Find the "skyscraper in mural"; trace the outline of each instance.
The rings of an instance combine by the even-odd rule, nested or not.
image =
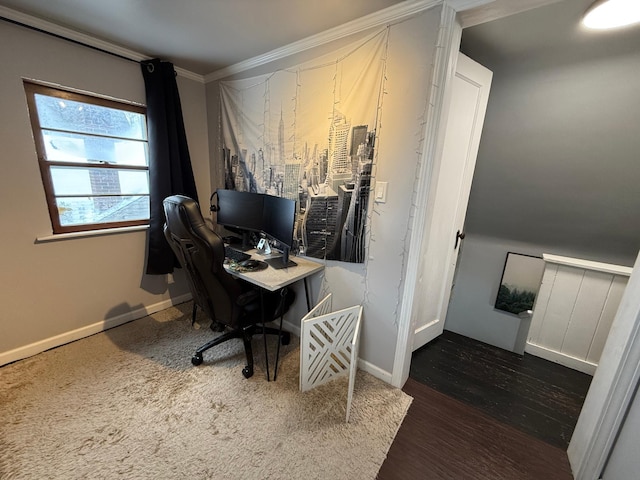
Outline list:
[[[329,160],[328,173],[326,183],[336,193],[340,184],[351,179],[353,174],[349,157],[347,145],[350,126],[350,122],[347,121],[346,116],[339,111],[335,110],[329,133]]]
[[[299,201],[300,176],[301,166],[301,163],[285,163],[283,194],[282,196],[289,199]]]

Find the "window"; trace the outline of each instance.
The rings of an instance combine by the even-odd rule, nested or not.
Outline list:
[[[125,103],[63,90],[29,82],[24,82],[38,159],[54,234],[148,224],[149,215],[149,190],[148,153],[145,108]]]

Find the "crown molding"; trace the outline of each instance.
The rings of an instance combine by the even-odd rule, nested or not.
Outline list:
[[[461,12],[491,3],[497,0],[407,0],[395,5],[282,47],[278,48],[266,53],[223,68],[204,76],[176,66],[173,67],[179,76],[193,80],[199,83],[207,83],[255,68],[269,63],[369,29],[379,27],[398,22],[446,2],[455,12]],[[138,62],[151,59],[151,57],[118,45],[6,7],[0,5],[0,16],[19,23],[109,52]],[[559,0],[536,0],[543,2],[550,2]]]
[[[522,12],[562,1],[563,0],[447,0],[448,3],[460,13],[459,17],[463,28],[470,27]],[[458,4],[457,8],[454,4]]]
[[[151,57],[144,55],[140,53],[94,37],[56,24],[0,5],[0,16],[15,22],[47,32],[58,36],[112,53],[129,59],[138,62],[151,59]],[[203,76],[179,67],[173,67],[178,75],[201,83],[205,83]]]
[[[457,12],[463,11],[482,6],[495,1],[496,0],[444,0],[451,8]]]
[[[395,5],[338,26],[263,54],[223,68],[204,76],[205,83],[207,83],[249,70],[328,43],[369,29],[397,22],[436,6],[442,4],[444,0],[407,0]],[[487,2],[491,0],[466,0],[467,3]]]

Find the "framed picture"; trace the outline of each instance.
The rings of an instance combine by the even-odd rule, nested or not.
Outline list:
[[[534,302],[539,289],[544,267],[544,262],[542,258],[513,252],[508,252],[506,258],[500,285],[495,303],[495,309],[502,310],[514,314],[518,314],[533,308]]]

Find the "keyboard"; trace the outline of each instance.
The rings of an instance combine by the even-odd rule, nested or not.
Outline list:
[[[241,251],[235,249],[229,246],[225,246],[225,258],[235,262],[239,262],[250,259],[251,255]]]

